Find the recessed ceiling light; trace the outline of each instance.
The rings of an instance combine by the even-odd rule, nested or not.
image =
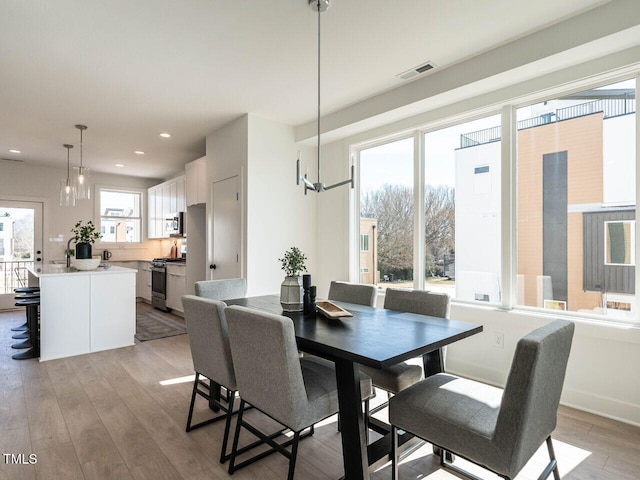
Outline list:
[[[134,153],[138,155],[144,155],[145,153],[145,152],[140,150],[136,150]]]
[[[16,149],[10,149],[9,152],[12,153],[18,154],[22,152],[21,151]]]
[[[172,134],[164,132],[160,134],[161,137],[166,138],[170,138]]]
[[[116,163],[115,166],[116,167],[117,167],[121,168],[125,166],[125,165],[120,163]]]

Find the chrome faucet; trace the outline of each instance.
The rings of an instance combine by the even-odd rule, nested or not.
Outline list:
[[[75,237],[72,237],[68,240],[67,245],[65,252],[66,262],[66,267],[69,268],[70,268],[71,257],[70,250],[70,245],[71,241],[73,241]]]

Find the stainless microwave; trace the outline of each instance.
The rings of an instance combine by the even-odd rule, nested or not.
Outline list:
[[[182,237],[185,233],[184,212],[177,212],[179,213],[171,214],[165,221],[165,234],[171,236],[178,237]]]

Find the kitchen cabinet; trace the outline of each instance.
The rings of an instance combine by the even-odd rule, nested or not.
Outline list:
[[[186,176],[186,205],[191,206],[199,204],[203,204],[207,202],[207,196],[208,188],[206,170],[206,157],[201,158],[185,164]]]
[[[177,312],[183,312],[182,297],[186,292],[186,269],[185,265],[175,265],[167,264],[167,282],[166,286],[167,294],[166,303],[169,308]]]
[[[136,279],[136,296],[148,302],[151,302],[151,297],[152,293],[151,288],[151,266],[150,262],[140,261],[138,264],[138,271]]]
[[[148,203],[148,238],[169,238],[164,229],[164,223],[166,218],[175,213],[185,211],[186,205],[186,176],[184,175],[158,185],[149,188],[147,193]]]

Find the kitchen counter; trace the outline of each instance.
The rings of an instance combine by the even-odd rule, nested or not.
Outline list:
[[[58,276],[72,274],[75,276],[103,274],[119,274],[128,271],[134,273],[138,271],[134,269],[116,266],[109,266],[108,268],[101,266],[93,270],[86,271],[78,270],[74,267],[66,267],[66,265],[56,264],[46,264],[36,267],[28,267],[29,273],[36,278],[41,278],[47,276]]]
[[[86,271],[81,271],[61,265],[50,264],[29,268],[29,286],[40,285],[40,333],[41,351],[40,360],[43,361],[133,345],[136,328],[136,269],[113,266]]]

